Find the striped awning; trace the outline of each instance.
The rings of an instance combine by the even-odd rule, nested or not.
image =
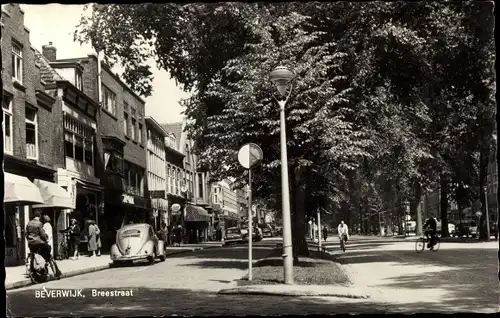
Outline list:
[[[209,222],[210,220],[210,216],[204,208],[197,206],[187,204],[185,210],[186,214],[185,215],[185,221],[190,222]]]

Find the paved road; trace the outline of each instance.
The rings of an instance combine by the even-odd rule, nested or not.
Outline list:
[[[348,243],[346,254],[339,251],[338,242],[327,242],[327,246],[350,273],[355,284],[367,286],[378,290],[379,294],[372,298],[389,311],[418,312],[424,311],[447,312],[499,312],[498,249],[498,241],[483,243],[442,243],[438,252],[432,252],[427,250],[419,254],[415,253],[415,238],[409,239],[401,239],[352,236]]]
[[[247,273],[247,260],[248,250],[245,245],[237,245],[169,257],[165,262],[152,265],[117,268],[46,283],[45,288],[49,291],[59,289],[81,289],[85,298],[64,298],[44,299],[36,298],[36,294],[42,290],[42,286],[38,285],[7,292],[8,313],[12,316],[57,316],[80,315],[90,316],[185,315],[264,315],[320,313],[325,314],[341,312],[373,312],[377,310],[371,302],[363,303],[357,301],[327,297],[315,297],[301,298],[262,296],[216,295],[218,290],[237,286],[235,280],[239,279]],[[265,257],[276,244],[276,240],[265,240],[254,245],[253,253],[254,259]],[[92,288],[101,291],[132,291],[132,296],[112,297],[92,297]]]

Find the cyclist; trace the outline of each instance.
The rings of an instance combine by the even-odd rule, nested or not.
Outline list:
[[[429,242],[426,247],[432,250],[434,248],[437,230],[437,223],[435,219],[431,216],[426,221],[424,225],[425,230],[425,234]]]
[[[348,227],[342,220],[338,227],[338,233],[339,239],[344,241],[345,243],[348,239],[349,234],[348,231]]]
[[[47,233],[44,231],[42,222],[40,221],[41,215],[40,211],[35,211],[33,219],[29,221],[26,227],[26,234],[28,242],[28,246],[33,257],[33,253],[37,253],[41,255],[48,263],[52,263],[55,268],[56,272],[55,271],[56,276],[61,276],[61,273],[55,262],[52,258],[51,253],[51,247],[47,241],[48,237]],[[30,270],[33,270],[33,259],[31,261],[31,266]]]

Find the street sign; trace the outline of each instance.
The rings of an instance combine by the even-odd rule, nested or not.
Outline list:
[[[256,165],[263,159],[263,154],[262,150],[257,144],[253,143],[249,143],[241,147],[238,153],[238,158],[239,162],[244,168],[249,169],[253,168]]]
[[[475,214],[478,218],[482,216],[482,212],[481,211],[477,211]]]
[[[411,216],[410,215],[406,215],[405,218],[406,221],[411,221]]]

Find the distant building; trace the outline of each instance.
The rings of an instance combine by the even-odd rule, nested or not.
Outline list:
[[[207,240],[209,235],[210,215],[206,209],[209,208],[208,197],[208,191],[206,183],[207,177],[207,172],[198,171],[197,166],[197,159],[192,150],[192,141],[189,139],[185,130],[186,122],[181,123],[163,124],[162,127],[172,135],[166,138],[167,149],[166,153],[167,171],[167,190],[169,201],[170,212],[172,215],[171,223],[176,224],[181,224],[184,229],[185,242],[197,242]],[[178,214],[170,208],[175,203],[181,204],[181,213]]]
[[[147,176],[149,195],[153,211],[154,223],[156,229],[160,228],[162,223],[168,224],[168,205],[166,189],[166,154],[165,139],[169,134],[151,117],[146,117],[145,119],[147,131]]]

